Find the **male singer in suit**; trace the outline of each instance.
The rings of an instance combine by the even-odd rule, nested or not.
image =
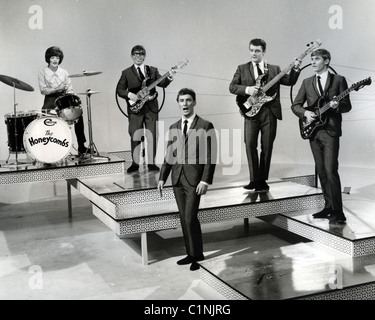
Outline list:
[[[277,120],[281,120],[282,116],[280,100],[280,84],[290,86],[295,84],[299,76],[299,71],[300,60],[295,60],[294,68],[289,73],[284,75],[276,84],[267,91],[267,96],[272,96],[276,94],[274,99],[264,104],[255,116],[248,118],[244,116],[244,138],[250,176],[250,183],[243,188],[250,190],[254,188],[256,192],[264,192],[270,190],[266,181],[268,178],[274,141],[276,136],[277,124]],[[233,94],[244,97],[257,95],[260,87],[256,82],[257,78],[264,73],[262,85],[270,81],[281,72],[280,67],[276,65],[267,64],[264,59],[266,51],[266,42],[261,39],[252,39],[249,44],[251,61],[245,64],[239,65],[229,86],[229,91]],[[260,159],[258,155],[258,142],[259,132],[261,135],[261,146]]]
[[[129,173],[139,170],[140,154],[140,146],[145,134],[147,143],[147,161],[149,170],[159,171],[159,169],[155,164],[155,160],[157,144],[157,124],[159,108],[157,97],[146,102],[140,112],[134,112],[130,110],[129,102],[135,102],[144,96],[137,94],[140,91],[145,80],[148,85],[152,83],[161,77],[157,68],[152,66],[144,65],[146,55],[146,51],[144,47],[140,45],[135,45],[131,51],[131,58],[134,63],[132,66],[122,71],[122,74],[116,89],[117,94],[128,102],[128,113],[129,126],[128,131],[131,138],[132,165],[126,170]],[[160,87],[167,87],[173,79],[173,75],[174,71],[170,71],[169,75],[157,85]],[[151,91],[151,96],[154,94]]]
[[[328,218],[334,220],[339,223],[344,223],[346,220],[343,210],[340,178],[338,172],[339,138],[342,134],[341,124],[342,122],[342,114],[351,111],[351,105],[349,95],[346,96],[339,102],[334,98],[348,88],[346,80],[343,76],[333,74],[328,72],[329,65],[331,60],[330,52],[324,49],[317,49],[311,55],[311,64],[315,74],[314,76],[304,79],[297,95],[293,102],[291,109],[300,119],[309,123],[313,122],[317,115],[312,111],[307,110],[303,105],[307,101],[307,108],[311,107],[324,100],[324,104],[329,103],[331,108],[323,115],[326,117],[326,125],[318,128],[310,138],[309,140],[317,171],[325,201],[325,208],[321,211],[313,215],[314,218]]]
[[[204,260],[203,249],[202,235],[200,223],[198,219],[198,212],[201,196],[207,192],[208,185],[212,184],[216,163],[216,134],[212,123],[203,119],[196,114],[194,110],[196,103],[196,94],[192,89],[184,88],[179,91],[177,98],[181,113],[182,118],[169,128],[169,133],[168,144],[165,158],[159,177],[158,189],[161,194],[165,183],[172,170],[172,181],[173,189],[180,215],[181,224],[186,248],[187,256],[176,263],[182,265],[191,264],[190,270],[196,270],[199,268],[197,261]]]

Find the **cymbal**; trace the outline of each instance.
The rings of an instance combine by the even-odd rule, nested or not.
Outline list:
[[[28,91],[34,91],[34,88],[31,86],[15,78],[3,75],[0,75],[0,81],[1,81],[8,85],[16,88],[21,90]]]
[[[69,77],[73,78],[75,77],[79,77],[90,76],[95,75],[103,73],[99,71],[89,71],[83,70],[83,72],[82,73],[70,75]]]
[[[78,93],[76,94],[78,95],[88,95],[100,93],[100,91],[96,91],[88,90],[89,91]]]

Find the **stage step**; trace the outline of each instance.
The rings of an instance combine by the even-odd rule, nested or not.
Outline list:
[[[169,186],[164,188],[162,198],[156,188],[158,174],[143,171],[140,175],[132,176],[138,183],[143,181],[147,188],[141,188],[129,187],[130,176],[117,174],[97,178],[93,177],[67,180],[68,186],[69,216],[72,216],[71,191],[69,187],[73,186],[93,203],[93,214],[98,218],[120,237],[138,233],[142,234],[142,255],[143,263],[147,265],[147,232],[170,229],[180,227],[180,219],[172,188]],[[324,201],[321,191],[314,187],[297,183],[290,179],[269,181],[270,192],[260,193],[243,189],[243,184],[239,185],[235,183],[229,186],[213,185],[201,199],[199,217],[201,223],[206,223],[244,219],[264,216],[311,208],[321,207]],[[302,180],[311,182],[311,176]]]
[[[319,189],[298,184],[294,182],[281,180],[270,183],[271,191],[264,193],[257,193],[245,190],[241,187],[223,188],[210,188],[206,195],[202,196],[199,214],[200,223],[205,223],[263,216],[311,208],[321,207],[323,202],[322,194]],[[87,182],[90,178],[85,180],[79,187],[81,194],[85,188],[84,194],[105,214],[111,217],[119,225],[114,231],[119,235],[123,235],[136,232],[145,232],[177,227],[180,225],[177,207],[171,187],[165,187],[162,198],[155,188],[135,191],[97,194],[90,191]],[[101,215],[97,210],[96,214]]]
[[[318,211],[315,209],[308,209],[310,210],[295,211],[259,218],[286,230],[344,253],[352,257],[365,256],[363,255],[375,254],[375,234],[372,227],[375,227],[371,214],[362,212],[356,212],[356,214],[344,211],[347,218],[346,224],[339,224],[326,219],[313,219],[312,214]]]
[[[200,273],[201,279],[229,299],[238,300],[275,300],[298,299],[304,300],[375,299],[375,274],[374,269],[375,255],[370,255],[352,258],[347,255],[314,242],[291,244],[285,244],[273,235],[259,235],[241,240],[236,239],[236,250],[232,250],[228,253],[200,262]]]

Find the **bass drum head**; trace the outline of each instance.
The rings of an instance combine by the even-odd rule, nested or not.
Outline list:
[[[72,145],[72,134],[69,126],[63,119],[47,117],[35,120],[28,125],[23,136],[23,141],[26,152],[32,159],[40,162],[49,164],[56,163],[64,159],[70,152]]]

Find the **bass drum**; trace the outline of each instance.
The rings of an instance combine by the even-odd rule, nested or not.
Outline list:
[[[59,118],[45,117],[32,121],[27,127],[23,136],[23,144],[28,155],[34,160],[47,164],[57,163],[69,155],[72,145],[72,134],[69,125],[63,120]]]

